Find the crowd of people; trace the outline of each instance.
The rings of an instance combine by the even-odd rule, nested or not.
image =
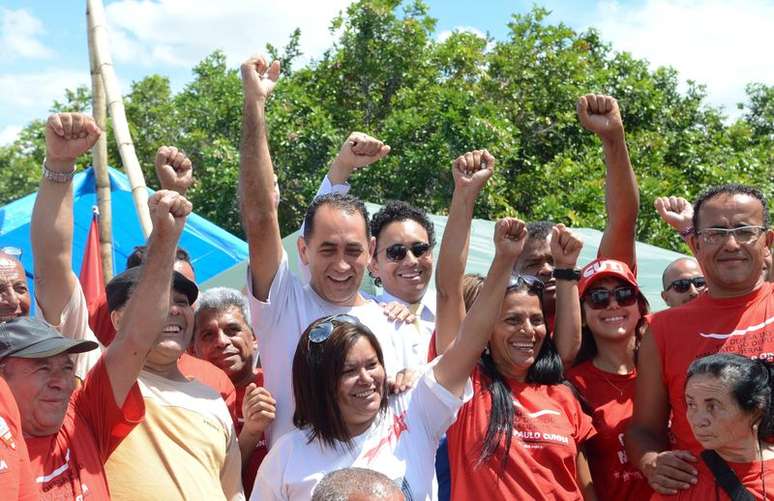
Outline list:
[[[657,198],[654,209],[684,240],[692,252],[663,269],[664,311],[653,312],[638,283],[635,236],[640,200],[618,103],[612,96],[590,94],[579,97],[576,111],[580,125],[600,139],[604,156],[606,224],[596,259],[580,267],[581,237],[562,224],[505,217],[495,222],[494,255],[486,276],[465,274],[475,204],[497,168],[497,159],[482,145],[450,161],[453,187],[446,228],[438,245],[432,221],[409,201],[389,201],[370,218],[363,202],[349,194],[349,178],[391,153],[388,144],[358,131],[346,138],[306,212],[298,241],[299,273],[295,275],[282,244],[278,217],[279,189],[269,147],[265,108],[280,75],[280,64],[255,55],[240,66],[244,96],[238,206],[250,253],[244,289],[214,288],[200,292],[191,258],[177,243],[192,207],[185,195],[193,180],[191,160],[175,147],[160,146],[155,162],[161,188],[147,199],[154,230],[127,260],[126,270],[110,280],[99,300],[87,302],[72,267],[73,179],[76,159],[89,151],[101,133],[91,116],[57,112],[46,123],[46,156],[30,230],[35,270],[35,298],[30,295],[24,268],[16,256],[0,251],[0,498],[27,500],[213,500],[471,500],[480,497],[511,500],[774,499],[774,238],[766,199],[756,187],[736,184],[707,187],[693,204],[674,195]],[[366,272],[379,287],[376,296],[360,290]]]

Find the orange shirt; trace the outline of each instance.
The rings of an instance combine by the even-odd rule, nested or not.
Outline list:
[[[757,461],[746,463],[727,462],[742,484],[753,495],[754,499],[771,500],[774,496],[774,458],[763,462]],[[700,458],[697,464],[698,476],[697,484],[688,489],[679,491],[676,495],[663,495],[656,493],[649,499],[663,501],[730,501],[730,497],[726,493],[717,483],[713,474]],[[764,487],[767,497],[764,499]],[[763,468],[763,480],[761,474]]]
[[[21,430],[21,421],[18,409],[12,393],[4,380],[0,377],[0,489],[3,499],[31,501],[38,499],[37,489],[35,485],[26,445]]]
[[[256,446],[248,461],[244,466],[242,470],[242,480],[246,498],[249,498],[256,476],[259,467],[263,459],[268,452],[266,441],[263,437]],[[241,432],[244,422],[242,410],[242,405],[246,389],[246,386],[236,389],[236,406],[238,414],[235,424],[237,435]],[[257,386],[263,386],[263,371],[259,367],[254,382]]]
[[[612,501],[642,500],[650,497],[653,492],[642,473],[628,461],[623,441],[623,435],[632,417],[636,378],[636,371],[626,375],[622,375],[605,372],[599,369],[589,360],[569,369],[567,375],[568,380],[572,382],[593,409],[593,424],[598,434],[585,445],[596,492]]]
[[[684,390],[687,370],[691,362],[697,358],[720,352],[736,353],[755,358],[774,359],[774,283],[766,283],[757,290],[741,297],[718,299],[704,293],[687,304],[653,314],[648,323],[661,358],[662,379],[667,389],[672,413],[671,430],[676,440],[675,449],[688,450],[697,455],[702,449],[694,437],[686,417]]]
[[[579,403],[568,387],[561,385],[533,385],[511,381],[510,385],[516,412],[513,436],[505,469],[501,469],[502,445],[484,465],[476,465],[486,432],[491,412],[491,396],[486,387],[488,380],[477,366],[472,375],[474,397],[459,410],[457,421],[447,430],[448,446],[452,481],[451,498],[456,500],[535,499],[575,500],[583,499],[576,477],[576,458],[581,444],[596,435],[590,417],[581,410]]]
[[[26,441],[34,474],[37,478],[40,500],[73,500],[82,495],[84,500],[109,500],[110,496],[104,468],[104,464],[113,451],[135,426],[143,420],[145,408],[142,395],[136,383],[130,390],[122,407],[116,404],[103,356],[87,375],[82,387],[73,394],[62,426],[57,434],[39,437],[27,437]]]

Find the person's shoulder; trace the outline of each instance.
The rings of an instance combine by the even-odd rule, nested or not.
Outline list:
[[[594,377],[595,369],[591,360],[587,360],[571,367],[566,372],[566,378],[572,383],[577,386],[585,385],[586,380],[591,377]]]

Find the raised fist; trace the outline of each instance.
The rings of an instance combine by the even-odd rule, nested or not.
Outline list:
[[[162,189],[174,191],[181,195],[185,195],[186,191],[193,183],[193,171],[191,162],[184,152],[174,147],[168,146],[161,146],[157,151],[155,159],[155,165],[156,173]]]
[[[525,244],[527,235],[526,226],[524,222],[515,218],[506,217],[501,219],[496,222],[494,233],[494,240],[496,255],[501,255],[509,258],[515,261],[521,253]]]
[[[586,129],[596,134],[603,140],[611,140],[620,138],[623,133],[624,128],[618,104],[614,97],[603,95],[588,94],[579,98],[576,106],[579,119],[582,126]]]
[[[496,160],[486,149],[481,150],[473,150],[462,155],[453,161],[452,166],[452,172],[455,184],[455,190],[459,189],[467,191],[475,195],[478,194],[486,183],[492,176]]]
[[[48,169],[57,172],[72,172],[77,157],[89,151],[99,138],[101,131],[91,116],[79,113],[58,113],[48,117],[45,131],[46,143],[46,165]]]
[[[250,433],[255,435],[263,433],[275,418],[276,412],[276,401],[272,397],[269,391],[262,387],[257,386],[255,383],[250,383],[246,389],[242,405],[242,413],[244,420],[244,429]]]
[[[390,152],[391,148],[376,138],[360,132],[352,132],[342,145],[340,150],[333,162],[331,169],[339,169],[346,172],[347,176],[357,169],[367,166],[383,158]]]
[[[657,197],[653,203],[660,217],[669,225],[682,234],[692,227],[693,207],[685,198],[679,197],[672,196],[668,197]]]
[[[192,205],[185,197],[173,191],[165,190],[159,190],[152,195],[148,200],[149,211],[153,226],[153,234],[178,238],[185,224],[186,219],[192,210]]]
[[[562,224],[558,224],[553,227],[550,243],[550,247],[555,267],[560,269],[575,268],[583,244],[580,237]]]
[[[276,60],[269,65],[266,60],[262,55],[257,55],[252,57],[243,63],[240,68],[246,100],[266,100],[272,92],[280,76],[280,63]]]

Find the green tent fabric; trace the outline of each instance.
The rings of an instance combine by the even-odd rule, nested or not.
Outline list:
[[[650,303],[652,311],[658,311],[666,307],[660,295],[662,289],[661,276],[666,266],[675,259],[685,255],[637,241],[636,248],[638,271],[638,280],[641,289]],[[470,249],[466,272],[485,275],[494,255],[494,247],[492,241],[495,223],[492,221],[473,219]],[[201,284],[202,289],[218,286],[234,287],[241,290],[245,283],[247,262],[242,262],[224,271]],[[581,267],[596,257],[602,235],[601,231],[584,228],[573,228],[581,235],[584,244],[579,261]],[[297,231],[283,239],[283,245],[289,257],[290,265],[294,273],[298,273],[298,256],[296,243],[299,233]],[[428,215],[435,226],[437,244],[433,251],[436,260],[447,219],[446,216]],[[377,289],[366,273],[363,283],[363,289],[373,294]],[[369,215],[379,210],[381,206],[367,203]],[[431,294],[434,287],[434,280],[430,281]]]

